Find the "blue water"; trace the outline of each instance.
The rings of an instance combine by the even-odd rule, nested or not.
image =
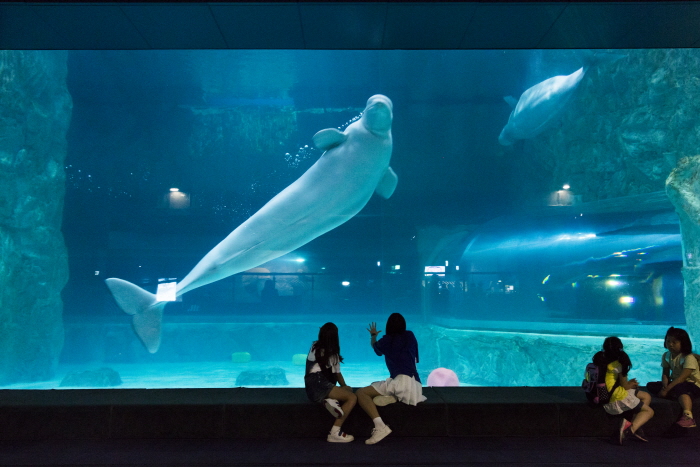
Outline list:
[[[565,50],[479,51],[231,51],[73,51],[69,53],[67,85],[74,103],[65,159],[66,191],[62,224],[70,266],[70,278],[63,291],[65,342],[54,377],[47,381],[12,384],[12,388],[56,389],[67,373],[109,366],[121,375],[123,387],[233,387],[241,370],[283,368],[291,387],[303,387],[303,367],[292,364],[292,355],[305,353],[324,321],[339,324],[346,381],[356,388],[387,376],[382,359],[373,355],[367,341],[366,323],[377,320],[381,328],[391,312],[403,312],[420,343],[422,379],[438,366],[455,370],[462,385],[509,386],[578,385],[586,363],[608,335],[620,335],[633,360],[633,376],[643,382],[657,379],[662,337],[669,325],[685,325],[679,219],[663,193],[663,183],[610,169],[620,150],[597,140],[601,159],[588,179],[557,164],[586,150],[588,132],[602,127],[618,129],[617,121],[578,130],[586,135],[565,135],[566,107],[551,131],[505,147],[498,140],[512,110],[504,101],[557,74],[568,74],[579,68],[585,53]],[[386,200],[374,194],[357,215],[292,252],[191,291],[164,307],[161,347],[150,354],[132,331],[132,317],[122,311],[105,285],[105,278],[121,278],[155,294],[159,283],[181,281],[212,248],[308,170],[323,154],[311,141],[317,130],[346,128],[360,116],[369,97],[380,92],[393,100],[393,152],[390,165],[399,179],[394,194]],[[653,64],[658,51],[625,51],[624,58],[589,71],[579,90],[591,102],[599,96],[667,95],[641,92],[649,75],[625,73],[626,67]],[[316,178],[338,191],[356,182],[359,170]],[[634,146],[630,153],[672,160],[674,152],[668,148]],[[559,137],[577,137],[570,154],[547,154]],[[312,199],[315,213],[285,234],[293,237],[315,218],[327,199]],[[593,182],[598,173],[612,179],[604,186],[568,186],[571,178]],[[229,359],[233,352],[250,352],[252,362],[238,365]],[[666,169],[644,158],[639,174]],[[567,105],[580,113],[575,93]],[[262,293],[266,283],[275,285],[273,295]],[[631,135],[624,144],[644,144]],[[671,60],[656,67],[673,70]]]
[[[419,341],[420,363],[416,366],[425,386],[431,371],[437,368],[449,368],[459,376],[461,386],[576,386],[580,384],[585,366],[600,348],[606,334],[590,335],[562,333],[562,329],[572,329],[572,324],[548,324],[549,332],[515,331],[503,329],[503,323],[446,323],[442,326],[432,325],[411,326]],[[242,371],[262,371],[272,368],[284,370],[288,384],[282,387],[303,387],[304,366],[293,363],[295,353],[306,354],[308,342],[286,333],[294,348],[287,353],[285,359],[261,359],[261,354],[250,348],[253,357],[250,362],[238,363],[228,360],[177,361],[179,357],[167,354],[168,348],[156,358],[142,356],[146,360],[139,363],[92,362],[60,365],[55,379],[37,383],[8,385],[7,389],[72,389],[72,386],[60,386],[62,378],[69,373],[108,367],[120,374],[122,383],[114,388],[185,388],[208,387],[217,388],[238,387],[236,380]],[[347,383],[353,387],[361,387],[389,377],[383,358],[375,356],[370,347],[363,324],[359,322],[340,322],[341,352],[346,359],[341,368]],[[634,367],[629,375],[643,384],[660,379],[660,361],[664,339],[656,337],[625,337],[624,334],[640,334],[663,333],[664,329],[647,326],[642,330],[635,326],[617,327]],[[284,333],[295,325],[311,329],[311,323],[278,324],[272,323],[255,323],[262,329],[253,333],[262,338],[272,333]],[[179,343],[184,346],[216,345],[213,337],[209,342],[195,341]],[[198,325],[199,329],[209,327],[209,336],[216,335],[216,325]],[[530,328],[535,324],[514,322],[515,327]],[[249,387],[280,387],[276,386],[254,385]],[[461,329],[447,324],[466,326]]]
[[[230,388],[237,387],[236,380],[241,371],[260,370],[271,368],[282,368],[285,372],[288,385],[280,386],[251,386],[255,387],[304,387],[304,367],[295,365],[290,361],[270,361],[268,362],[235,363],[225,362],[204,362],[145,364],[119,364],[109,366],[120,374],[122,383],[114,389],[139,388],[153,389],[164,388]],[[360,363],[350,363],[343,365],[342,371],[347,383],[356,388],[368,385],[372,382],[389,377],[386,369],[379,360],[376,364]],[[59,369],[57,379],[35,383],[27,383],[4,386],[3,389],[77,389],[76,387],[60,386],[62,377],[71,372],[98,368],[81,365],[62,365]]]

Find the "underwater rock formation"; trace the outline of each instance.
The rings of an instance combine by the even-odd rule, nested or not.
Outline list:
[[[420,369],[444,367],[455,371],[461,385],[474,386],[580,386],[585,368],[595,353],[601,349],[604,336],[532,333],[454,329],[431,325],[414,329],[420,345]],[[623,344],[634,365],[630,375],[643,383],[658,380],[660,373],[659,360],[663,350],[663,335],[656,339],[645,339],[622,337]],[[424,382],[428,381],[429,375],[419,374]]]
[[[67,374],[58,386],[63,387],[80,387],[91,388],[114,387],[123,383],[118,372],[110,368],[105,367],[96,370],[74,371]]]
[[[241,372],[236,379],[236,386],[247,386],[251,387],[264,386],[280,386],[289,385],[286,375],[285,370],[278,367],[259,370],[246,370]]]
[[[65,188],[64,161],[66,154],[66,134],[70,123],[72,102],[66,86],[67,53],[50,51],[0,51],[0,192],[0,330],[0,385],[21,381],[35,381],[49,379],[53,376],[63,344],[62,305],[60,294],[68,278],[67,255],[61,229],[63,202]]]
[[[678,165],[667,178],[666,185],[666,191],[680,219],[683,256],[683,266],[682,271],[685,287],[685,310],[686,324],[692,340],[697,343],[700,338],[700,156],[682,158]]]
[[[588,72],[559,120],[559,124],[536,137],[523,143],[523,154],[512,158],[519,193],[543,196],[567,183],[583,202],[661,191],[667,176],[680,158],[695,153],[700,145],[700,135],[697,131],[696,117],[700,111],[700,102],[696,97],[700,92],[700,50],[696,49],[625,50],[627,56],[612,63],[601,64]],[[542,201],[530,198],[531,203]]]

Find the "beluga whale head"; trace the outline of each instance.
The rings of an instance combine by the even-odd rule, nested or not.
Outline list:
[[[391,130],[393,115],[393,105],[390,99],[383,95],[378,94],[369,98],[361,118],[366,129],[372,133],[377,135],[384,134]]]

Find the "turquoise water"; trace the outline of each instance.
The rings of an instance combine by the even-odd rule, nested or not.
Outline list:
[[[39,187],[8,209],[18,215],[11,232],[45,231],[26,225],[54,217],[61,229],[51,237],[60,246],[46,251],[47,239],[3,238],[18,271],[6,285],[9,316],[1,337],[13,354],[0,374],[14,388],[56,388],[67,373],[107,367],[119,372],[123,387],[234,387],[240,371],[282,368],[291,387],[302,387],[301,368],[291,363],[294,355],[305,354],[323,322],[338,323],[348,383],[359,387],[386,376],[382,361],[370,351],[366,326],[372,320],[382,328],[390,313],[402,312],[419,340],[423,381],[438,366],[455,370],[463,386],[578,386],[584,366],[608,335],[619,335],[629,350],[638,380],[657,380],[662,337],[669,326],[685,326],[681,237],[677,216],[664,191],[665,179],[681,157],[696,153],[698,49],[595,51],[572,50],[318,51],[307,50],[71,51],[58,56],[28,52],[14,62],[30,69],[6,75],[17,83],[17,95],[5,100],[29,115],[35,108],[64,108],[64,120],[30,129],[47,149],[24,148],[21,136],[0,141],[2,159],[17,164],[17,176],[31,168],[66,189]],[[38,84],[52,71],[56,103]],[[43,286],[54,283],[53,305],[44,305]],[[251,363],[234,364],[230,354],[248,351]],[[11,185],[32,191],[33,178]],[[26,269],[20,258],[42,259]],[[49,55],[55,66],[38,66]],[[36,298],[37,309],[24,302]]]
[[[235,363],[226,362],[162,363],[153,365],[135,364],[119,364],[109,366],[119,373],[123,382],[114,389],[141,388],[151,389],[168,388],[237,388],[236,379],[241,371],[262,370],[269,368],[282,368],[285,372],[289,384],[282,386],[254,386],[258,387],[303,387],[304,367],[295,365],[288,361],[270,361],[268,362]],[[388,372],[379,359],[375,364],[365,363],[344,364],[342,370],[347,383],[355,388],[366,386],[375,381],[387,378]],[[59,366],[58,379],[29,384],[18,384],[5,386],[4,389],[77,389],[69,386],[60,387],[61,377],[73,371],[81,371],[98,368],[81,365]]]
[[[605,335],[588,335],[511,331],[500,329],[463,329],[432,325],[417,325],[412,328],[419,342],[420,361],[417,367],[424,386],[431,371],[437,368],[449,368],[459,376],[461,386],[576,386],[581,383],[584,367],[601,348]],[[114,388],[191,388],[202,387],[223,388],[241,386],[236,381],[241,372],[253,371],[264,372],[269,369],[283,369],[288,385],[250,385],[246,387],[303,387],[304,366],[295,364],[292,357],[298,353],[305,356],[308,343],[287,332],[292,349],[285,360],[273,359],[261,360],[262,354],[250,348],[252,360],[243,364],[230,361],[182,361],[183,357],[167,356],[168,349],[156,359],[145,355],[141,363],[90,362],[59,366],[56,379],[29,384],[20,384],[5,386],[10,389],[70,389],[75,387],[60,385],[64,375],[107,367],[119,373],[122,383]],[[389,377],[383,358],[375,356],[368,345],[369,339],[360,322],[340,322],[341,350],[345,360],[341,368],[347,383],[353,387],[361,387]],[[642,384],[660,379],[660,359],[663,348],[663,339],[650,337],[626,337],[621,334],[625,348],[634,364],[629,378],[636,378]],[[296,326],[310,328],[309,323],[289,323],[285,325],[270,323],[255,323],[255,327],[265,329],[257,332],[262,336],[280,331],[284,332]],[[217,340],[215,328],[210,325],[208,345],[212,345]],[[182,346],[202,346],[202,341],[182,342]],[[249,324],[239,326],[244,334],[251,334]],[[625,330],[631,334],[640,333],[632,326]],[[233,324],[224,333],[228,333],[238,325]]]

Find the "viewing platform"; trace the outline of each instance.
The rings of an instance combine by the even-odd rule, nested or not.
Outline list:
[[[228,388],[224,389],[92,389],[70,390],[0,390],[0,440],[215,439],[250,438],[324,438],[334,419],[324,408],[309,401],[303,388]],[[414,407],[398,403],[379,408],[380,415],[393,430],[392,437],[607,437],[614,433],[620,418],[608,416],[601,407],[589,406],[580,387],[424,387],[426,401]],[[654,418],[643,428],[649,437],[663,436],[679,417],[681,410],[677,401],[653,398]],[[357,437],[369,437],[373,424],[358,404],[346,421],[343,429]],[[700,402],[696,402],[695,413],[700,416]],[[683,433],[697,433],[697,427]]]

